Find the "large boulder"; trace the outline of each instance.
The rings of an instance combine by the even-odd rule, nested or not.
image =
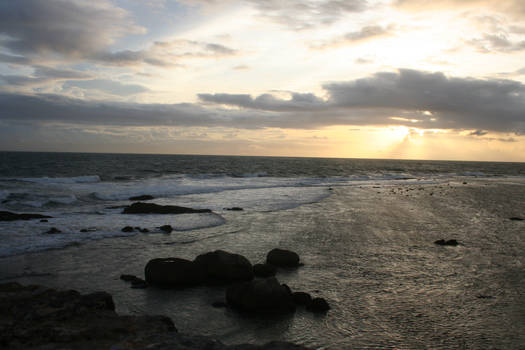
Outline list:
[[[42,219],[51,218],[53,217],[49,216],[39,214],[35,214],[25,213],[19,214],[6,211],[0,211],[0,221],[12,221],[21,220]]]
[[[251,281],[233,285],[227,288],[226,295],[227,302],[233,307],[242,311],[261,313],[286,313],[295,311],[295,306],[294,301],[289,289],[279,283],[275,277],[265,279],[258,279]]]
[[[178,206],[170,205],[160,205],[152,203],[135,202],[130,205],[125,207],[122,213],[125,214],[180,214],[203,213],[208,213],[212,211],[209,209],[196,209]]]
[[[199,255],[195,258],[194,262],[198,267],[204,271],[207,283],[216,284],[221,284],[239,281],[245,281],[253,279],[253,270],[252,265],[248,259],[241,255],[219,250]]]
[[[202,269],[192,261],[178,258],[157,258],[149,261],[145,267],[145,278],[148,284],[165,288],[176,287],[185,287],[194,286],[202,283],[205,276]]]
[[[276,248],[272,250],[267,254],[267,263],[275,266],[282,267],[295,267],[299,266],[299,255],[295,252],[283,249]]]
[[[276,274],[277,270],[275,266],[268,264],[255,264],[253,267],[253,271],[255,276],[264,278],[273,276]]]

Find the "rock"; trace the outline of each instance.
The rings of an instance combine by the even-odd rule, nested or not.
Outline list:
[[[40,222],[45,223],[49,222],[48,221],[47,219],[41,219]]]
[[[96,228],[92,227],[88,228],[85,228],[80,230],[81,233],[94,232],[97,230]]]
[[[159,229],[166,233],[170,233],[174,230],[173,229],[171,225],[164,225],[160,227],[159,228]]]
[[[212,211],[209,209],[194,209],[185,207],[169,205],[159,205],[151,203],[136,202],[124,208],[122,214],[178,214],[201,213],[208,213]]]
[[[251,281],[233,285],[227,288],[226,295],[226,299],[229,305],[242,311],[261,313],[286,313],[295,311],[295,305],[291,294],[287,288],[280,284],[275,277],[265,279],[258,279]]]
[[[311,295],[305,292],[295,292],[291,294],[296,305],[301,305],[308,306],[311,304],[312,300]]]
[[[253,269],[251,263],[243,255],[235,254],[220,250],[216,250],[216,251],[198,255],[194,261],[204,272],[208,283],[215,284],[231,283],[237,281],[244,281],[253,279]]]
[[[444,246],[457,246],[459,245],[458,241],[454,239],[448,240],[441,239],[436,241],[435,240],[434,244]]]
[[[145,278],[148,284],[166,288],[175,287],[185,287],[194,286],[203,283],[205,279],[205,274],[201,267],[191,261],[178,258],[157,258],[149,261],[145,267]]]
[[[320,298],[318,297],[312,299],[311,303],[307,306],[307,310],[311,311],[315,313],[322,313],[327,312],[330,308],[329,304],[327,302],[324,298]]]
[[[132,232],[134,231],[133,227],[129,226],[127,226],[123,228],[120,230],[123,232]]]
[[[47,231],[44,233],[49,234],[58,234],[62,233],[62,231],[54,227],[52,227]]]
[[[516,221],[523,221],[524,219],[520,217],[512,217],[508,219],[511,219],[509,220]]]
[[[0,211],[0,221],[10,221],[23,220],[40,219],[44,219],[51,218],[53,217],[49,216],[39,214],[35,214],[25,213],[19,214],[6,211]]]
[[[277,269],[273,265],[267,264],[255,264],[253,267],[253,272],[256,277],[260,277],[264,278],[274,276],[276,273]]]
[[[154,197],[150,195],[138,195],[140,196],[136,196],[128,198],[131,202],[132,201],[151,200],[155,198]]]
[[[230,208],[225,208],[225,210],[232,211],[243,211],[243,208],[239,207],[232,207]]]
[[[142,279],[138,278],[135,278],[135,279],[131,281],[131,288],[138,289],[144,289],[148,287],[148,285],[146,281]]]
[[[299,258],[298,254],[292,251],[276,248],[272,250],[267,254],[267,263],[279,267],[295,267],[299,266]]]
[[[139,230],[141,233],[147,233],[150,231],[146,228],[143,228]]]
[[[134,275],[126,274],[122,274],[121,276],[120,274],[120,279],[127,282],[130,282],[139,278]]]

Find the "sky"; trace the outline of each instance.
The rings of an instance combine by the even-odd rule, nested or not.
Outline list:
[[[0,150],[242,155],[502,161],[525,161],[525,0],[509,0],[149,0],[1,0],[0,5]]]

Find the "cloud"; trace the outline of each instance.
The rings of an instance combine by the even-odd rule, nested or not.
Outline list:
[[[88,79],[92,77],[91,75],[86,73],[72,70],[60,69],[42,66],[35,66],[33,74],[31,76],[11,75],[0,75],[0,80],[5,81],[8,85],[17,86],[36,85],[60,80],[79,79]]]
[[[403,9],[415,11],[423,11],[427,10],[430,11],[438,9],[452,9],[456,10],[462,8],[471,8],[478,9],[481,7],[494,11],[504,13],[513,17],[525,17],[525,3],[521,0],[502,0],[498,1],[488,0],[435,0],[431,1],[413,0],[397,0],[394,4]]]
[[[349,32],[337,38],[327,41],[320,42],[313,45],[310,47],[317,49],[323,49],[337,47],[345,45],[350,45],[360,43],[365,41],[382,37],[388,36],[392,34],[393,27],[383,27],[376,25],[372,25],[370,26],[366,26],[357,31]]]
[[[83,89],[90,90],[96,90],[114,95],[121,96],[128,96],[137,94],[149,91],[150,90],[140,85],[134,84],[125,84],[115,81],[103,79],[94,79],[90,80],[69,80],[63,84],[63,89],[67,90],[76,87]]]
[[[487,134],[488,134],[488,132],[483,130],[476,130],[474,131],[469,133],[470,136],[483,136]]]
[[[479,52],[486,53],[497,52],[504,53],[508,53],[520,51],[525,50],[525,40],[517,41],[511,41],[505,33],[497,33],[495,34],[484,34],[483,37],[469,40],[467,43],[477,48]]]
[[[1,115],[0,120],[8,121],[49,122],[96,125],[149,126],[196,126],[211,127],[216,126],[243,129],[278,128],[310,129],[338,125],[373,125],[377,126],[402,125],[419,128],[469,130],[476,130],[473,135],[481,136],[486,131],[525,134],[525,85],[518,81],[490,79],[452,78],[443,74],[403,69],[396,72],[380,72],[366,78],[342,82],[336,82],[323,85],[326,95],[325,99],[310,93],[290,93],[290,98],[282,99],[268,93],[255,97],[245,94],[198,94],[203,104],[146,104],[86,101],[51,95],[34,95],[0,94]]]
[[[32,61],[27,58],[22,56],[16,56],[4,54],[0,53],[0,62],[15,64],[26,65],[30,64],[31,62]]]
[[[3,43],[5,47],[16,53],[27,55],[58,54],[68,57],[80,57],[104,50],[118,38],[124,35],[144,33],[144,29],[134,23],[127,12],[105,0],[91,2],[75,0],[5,0],[0,3],[0,33],[8,37]]]

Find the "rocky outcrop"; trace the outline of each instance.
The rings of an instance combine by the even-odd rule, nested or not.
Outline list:
[[[137,202],[125,207],[122,213],[125,214],[180,214],[203,213],[208,213],[212,211],[209,209],[194,209],[185,207],[170,205],[159,205],[152,203]]]
[[[130,197],[129,200],[132,201],[150,200],[154,199],[154,197],[150,195],[140,195],[138,196]]]
[[[270,251],[267,255],[267,263],[279,267],[295,267],[299,266],[299,255],[292,251],[283,249],[275,248]]]
[[[295,304],[290,290],[285,286],[280,284],[275,277],[265,279],[258,279],[251,281],[233,285],[227,288],[226,293],[226,299],[229,305],[241,311],[260,313],[287,313],[295,311]]]
[[[188,260],[177,258],[157,258],[149,261],[145,267],[145,278],[148,284],[165,288],[182,287],[186,287],[198,285],[204,282],[206,276],[202,267]]]
[[[35,214],[25,213],[19,214],[6,211],[0,211],[0,221],[12,221],[21,220],[42,219],[51,218],[53,217],[49,216],[39,214]]]
[[[268,264],[255,264],[253,267],[253,271],[255,276],[264,278],[273,276],[275,275],[277,270],[275,266]]]
[[[302,346],[284,342],[271,342],[264,345],[255,345],[247,344],[227,346],[218,341],[208,337],[178,333],[170,318],[163,316],[121,316],[115,313],[113,299],[108,293],[100,292],[84,295],[74,291],[58,291],[39,286],[23,286],[17,283],[0,284],[0,348],[13,350],[40,349],[108,349],[131,350],[145,349],[166,350],[181,349],[206,350],[308,350]]]
[[[327,312],[330,308],[329,303],[328,305],[327,301],[323,298],[316,297],[318,298],[313,298],[310,304],[308,305],[307,306],[307,310],[311,311],[315,313],[323,313]]]
[[[252,265],[248,259],[241,255],[219,250],[202,254],[197,256],[194,262],[204,273],[206,277],[206,282],[213,284],[222,284],[240,281],[250,280],[254,277]]]

